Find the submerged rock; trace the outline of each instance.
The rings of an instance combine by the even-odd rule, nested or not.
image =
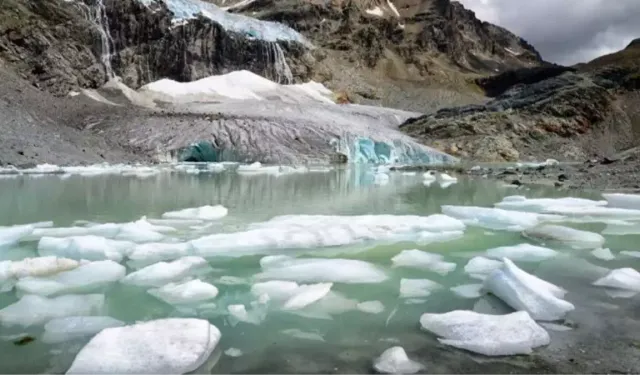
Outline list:
[[[206,362],[219,342],[221,335],[220,331],[208,322],[200,319],[180,319],[176,318],[155,320],[122,327],[108,328],[103,330],[92,339],[76,356],[67,374],[125,374],[160,373],[183,374],[196,370]]]

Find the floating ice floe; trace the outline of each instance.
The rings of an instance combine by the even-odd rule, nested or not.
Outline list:
[[[636,235],[640,234],[640,222],[631,222],[621,221],[614,223],[607,223],[606,228],[602,232],[603,235]]]
[[[640,292],[640,273],[632,268],[622,268],[618,269],[615,269],[611,271],[605,276],[594,282],[593,285],[618,289],[628,290],[638,292]]]
[[[57,256],[80,260],[85,259],[90,261],[109,260],[120,262],[129,251],[135,246],[132,242],[111,240],[107,238],[91,235],[81,236],[64,238],[46,237],[42,237],[38,244],[38,253],[42,256]]]
[[[544,212],[550,214],[560,215],[571,218],[578,218],[585,219],[585,218],[602,220],[607,219],[617,219],[628,220],[633,219],[637,220],[640,219],[640,210],[623,208],[616,208],[596,206],[598,207],[590,206],[577,206],[556,205],[545,208]]]
[[[640,251],[622,251],[621,250],[620,255],[623,255],[635,258],[640,258]]]
[[[491,229],[518,231],[533,227],[544,221],[560,220],[563,217],[556,215],[547,215],[535,213],[513,211],[496,208],[492,208],[469,206],[460,206],[442,205],[442,211],[444,214],[461,220],[466,224]]]
[[[387,185],[389,182],[389,175],[385,173],[376,173],[374,176],[374,184],[382,186],[383,185]]]
[[[482,284],[467,284],[461,285],[455,287],[451,287],[450,290],[459,296],[463,298],[467,298],[471,299],[480,297],[482,295],[481,291],[483,286]]]
[[[29,236],[33,232],[35,228],[30,225],[16,225],[18,226],[4,227],[0,227],[0,248],[11,246],[19,242],[23,238]]]
[[[373,367],[378,373],[395,374],[411,374],[416,373],[424,369],[423,365],[413,360],[409,359],[405,351],[402,347],[397,346],[385,350],[380,356],[374,360]]]
[[[291,215],[277,217],[265,222],[252,224],[247,231],[211,235],[190,241],[197,255],[206,257],[215,256],[239,256],[255,254],[273,249],[301,249],[349,245],[369,241],[389,241],[412,240],[430,237],[426,234],[441,234],[445,232],[464,230],[464,224],[458,220],[443,215],[419,216],[372,215],[354,216]]]
[[[109,328],[103,330],[94,337],[76,356],[67,374],[126,374],[159,373],[182,374],[195,371],[207,361],[220,340],[221,335],[220,331],[206,320],[196,319],[182,319],[175,318],[149,321],[128,326]]]
[[[525,230],[522,234],[526,237],[543,242],[548,241],[554,241],[563,243],[577,249],[592,249],[600,247],[604,244],[605,239],[601,234],[579,230],[568,227],[557,225],[552,225],[546,224]]]
[[[235,304],[227,306],[227,310],[232,318],[231,324],[234,325],[238,322],[243,322],[256,325],[260,324],[264,320],[266,316],[265,311],[254,307],[250,312],[246,309],[245,305],[241,304]]]
[[[518,268],[515,264],[508,259],[504,258],[502,267],[492,272],[484,282],[484,289],[501,299],[514,309],[528,312],[534,320],[552,321],[562,319],[567,313],[575,308],[572,304],[562,299],[566,293],[562,288],[547,282]]]
[[[70,317],[56,318],[51,320],[44,325],[44,333],[42,337],[43,342],[49,344],[54,344],[77,339],[93,336],[104,329],[123,326],[126,324],[121,321],[108,316],[68,316]]]
[[[609,261],[615,259],[615,254],[614,256],[610,249],[606,248],[599,248],[594,250],[590,253],[597,258],[605,261]]]
[[[486,251],[487,256],[498,259],[507,258],[518,261],[533,262],[537,262],[557,256],[558,252],[549,248],[531,245],[525,243],[511,246],[504,246],[490,249]]]
[[[480,256],[476,256],[467,263],[464,268],[465,273],[476,279],[484,280],[490,273],[502,266],[502,262],[484,257]]]
[[[162,214],[162,218],[167,219],[177,219],[200,220],[218,220],[228,215],[228,209],[223,206],[219,205],[213,206],[207,205],[202,207],[194,208],[189,208],[181,210],[168,212]]]
[[[439,283],[426,279],[409,279],[403,278],[400,282],[400,298],[414,298],[425,297],[429,296],[432,292],[443,287]]]
[[[148,243],[135,246],[128,256],[129,262],[137,267],[143,267],[157,262],[173,260],[193,254],[193,248],[190,243],[182,242],[177,243]]]
[[[197,279],[179,283],[170,283],[159,288],[150,289],[148,293],[169,304],[175,305],[200,303],[212,300],[218,295],[218,289],[213,285]]]
[[[306,340],[319,341],[323,342],[325,341],[323,335],[319,334],[320,333],[302,331],[302,330],[294,328],[295,329],[287,329],[280,331],[284,334],[295,338]]]
[[[608,203],[605,201],[598,201],[580,198],[567,197],[561,198],[538,198],[530,199],[523,196],[517,195],[505,197],[501,202],[495,204],[495,207],[501,209],[539,213],[543,212],[546,208],[554,206],[581,207],[591,207],[604,206]]]
[[[375,300],[373,301],[365,301],[357,304],[357,309],[363,312],[371,314],[378,314],[384,312],[385,308],[385,306],[379,301]]]
[[[8,291],[12,289],[17,281],[22,278],[29,277],[49,276],[62,272],[74,269],[80,265],[78,261],[70,259],[51,256],[48,257],[28,258],[17,261],[0,261],[0,292]]]
[[[254,284],[251,289],[252,294],[256,296],[267,296],[268,300],[281,304],[283,309],[288,310],[296,310],[301,309],[325,297],[331,291],[332,283],[323,283],[304,285],[300,285],[292,281],[287,281],[274,280],[270,281]]]
[[[224,351],[225,355],[232,357],[239,357],[243,355],[243,353],[240,349],[234,348],[230,348]]]
[[[58,273],[52,276],[34,277],[26,277],[19,280],[15,286],[17,291],[22,294],[35,294],[43,296],[47,296],[65,293],[74,293],[92,291],[118,281],[124,277],[126,273],[125,267],[113,261],[107,260],[87,263],[68,271]]]
[[[532,353],[533,349],[550,343],[549,334],[532,319],[527,312],[522,311],[504,315],[489,315],[481,314],[471,311],[458,310],[442,314],[423,314],[420,319],[420,323],[423,329],[440,336],[439,341],[444,344],[488,356],[502,356]]]
[[[313,283],[320,282],[349,283],[347,284],[372,283],[379,283],[387,279],[388,277],[384,270],[370,263],[359,260],[332,258],[334,259],[309,258],[303,259],[295,259],[291,259],[269,264],[267,268],[263,268],[263,272],[255,276],[257,279],[288,280],[292,281]]]
[[[631,209],[640,210],[640,195],[633,194],[613,193],[608,194],[602,194],[608,203],[608,207]]]
[[[105,296],[100,294],[90,294],[86,295],[65,295],[53,298],[48,298],[36,295],[26,295],[16,302],[0,310],[0,323],[4,326],[17,326],[28,327],[45,323],[52,319],[70,316],[83,316],[98,315],[104,306]]]
[[[393,263],[394,267],[408,267],[427,270],[437,273],[441,275],[445,275],[456,269],[456,264],[451,262],[445,262],[443,256],[439,254],[430,253],[414,249],[412,250],[404,250],[400,253],[391,259]]]
[[[125,276],[120,282],[127,284],[141,286],[160,287],[169,283],[181,281],[190,276],[198,276],[211,271],[211,268],[204,258],[192,256],[187,256],[171,262],[159,262],[136,271]]]

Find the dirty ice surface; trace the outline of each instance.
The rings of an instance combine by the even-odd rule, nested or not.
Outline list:
[[[449,175],[444,187],[441,175],[395,172],[379,166],[353,165],[344,167],[211,163],[191,163],[154,166],[97,165],[82,167],[43,165],[27,170],[3,169],[0,185],[0,373],[166,372],[261,373],[335,372],[368,373],[374,368],[381,372],[464,372],[493,356],[537,353],[543,356],[583,344],[594,328],[606,334],[637,300],[640,290],[638,232],[611,228],[634,228],[640,223],[640,213],[633,208],[638,196],[574,192],[571,200],[565,192],[544,188],[516,190],[487,181]],[[527,355],[518,360],[535,370]],[[617,336],[601,338],[613,342]]]
[[[147,111],[130,121],[125,121],[105,130],[156,157],[159,161],[214,162],[233,161],[247,163],[296,164],[311,163],[440,164],[457,162],[456,158],[419,143],[397,129],[404,121],[420,114],[388,108],[351,104],[335,104],[333,93],[319,82],[311,82],[283,85],[244,70],[204,78],[197,81],[182,83],[167,79],[151,82],[135,92],[115,77],[101,89],[83,91],[92,100],[107,101],[101,92],[108,90],[110,98],[119,98],[120,102],[136,106],[150,107],[151,111]],[[167,111],[176,115],[167,116]],[[166,122],[175,124],[167,127]]]

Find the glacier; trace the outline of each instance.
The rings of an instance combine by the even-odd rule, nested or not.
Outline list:
[[[312,47],[311,43],[299,33],[284,24],[268,21],[262,21],[249,17],[238,14],[229,13],[213,4],[198,0],[161,0],[174,15],[173,22],[178,23],[186,21],[195,18],[199,15],[206,17],[219,24],[226,30],[241,34],[248,38],[261,40],[269,42],[285,41],[296,42],[304,45],[308,47]],[[137,0],[141,3],[148,7],[157,3],[157,0]]]

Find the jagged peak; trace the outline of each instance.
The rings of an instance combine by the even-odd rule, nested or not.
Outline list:
[[[640,38],[636,38],[629,43],[625,49],[638,48],[640,48]]]

